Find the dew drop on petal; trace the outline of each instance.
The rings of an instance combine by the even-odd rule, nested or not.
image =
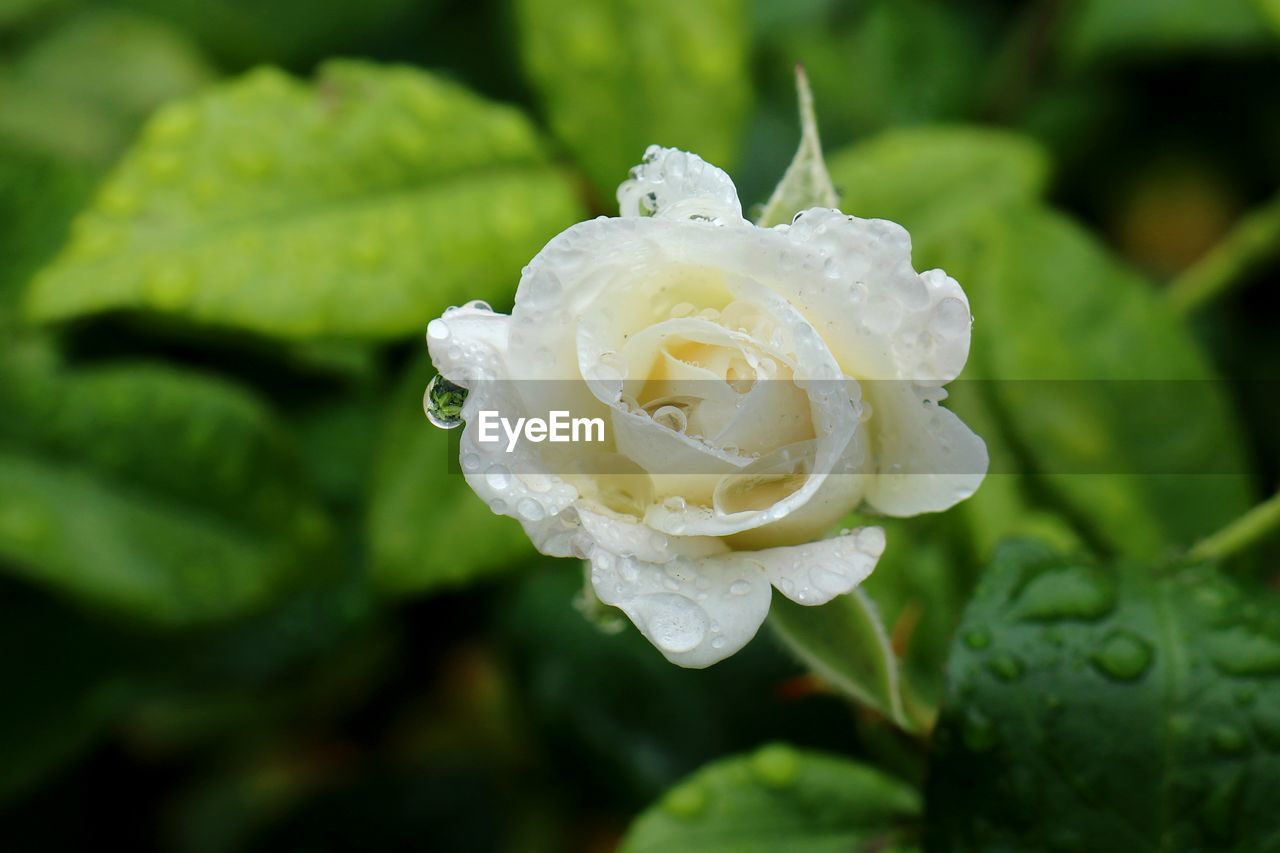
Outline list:
[[[507,469],[503,466],[498,464],[493,464],[485,471],[485,480],[489,487],[495,490],[501,491],[507,489],[511,483],[511,478]]]
[[[740,596],[745,595],[751,591],[751,584],[747,581],[743,580],[739,580],[732,583],[729,588],[729,592],[733,595]]]
[[[430,381],[424,394],[424,410],[429,420],[434,426],[445,429],[453,429],[463,424],[461,412],[468,393],[466,389],[447,380],[442,375],[437,375]]]
[[[969,329],[971,322],[971,316],[968,308],[962,300],[954,297],[948,297],[941,300],[933,310],[932,327],[935,333],[940,336],[948,339],[958,337],[963,334]]]
[[[681,653],[690,651],[702,643],[707,633],[707,619],[704,611],[694,602],[683,596],[666,594],[653,594],[641,598],[637,603],[649,614],[645,620],[648,634],[656,646],[667,653]]]
[[[448,338],[450,334],[448,324],[438,318],[430,321],[427,327],[427,335],[430,340],[438,341],[442,341]]]
[[[533,498],[526,497],[517,502],[516,508],[518,513],[523,519],[534,522],[539,521],[546,517],[546,511],[542,504]]]

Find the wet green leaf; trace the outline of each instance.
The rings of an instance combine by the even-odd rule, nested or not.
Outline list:
[[[578,159],[612,210],[615,190],[651,143],[685,149],[726,170],[735,163],[750,93],[747,64],[748,46],[745,5],[741,0],[708,0],[693,4],[678,0],[518,0],[516,4],[522,60],[556,135]]]
[[[401,594],[460,584],[482,576],[506,570],[534,552],[527,537],[516,520],[497,515],[469,488],[458,466],[456,442],[450,441],[451,432],[432,426],[423,412],[423,394],[434,372],[423,357],[407,372],[392,397],[375,459],[367,527],[372,557],[371,571],[376,583],[388,592]]]
[[[0,554],[14,572],[83,602],[149,622],[170,625],[207,621],[256,608],[280,593],[299,572],[324,569],[328,522],[303,490],[295,450],[287,436],[259,400],[226,383],[181,369],[144,364],[75,369],[58,366],[42,348],[19,344],[0,361],[0,407],[6,414],[0,425]]]
[[[1096,846],[1100,839],[1131,850],[1234,849],[1245,839],[1252,849],[1273,849],[1280,832],[1273,793],[1280,780],[1280,680],[1280,630],[1273,597],[1237,587],[1206,565],[1168,566],[1155,571],[1130,564],[1105,565],[1024,541],[1004,547],[983,580],[959,630],[948,667],[948,699],[938,728],[927,799],[930,840],[939,849],[1071,849]]]
[[[385,338],[413,333],[450,303],[480,296],[496,299],[512,291],[520,268],[549,237],[581,216],[571,184],[547,163],[533,128],[517,111],[484,101],[456,85],[412,69],[338,61],[324,66],[312,86],[272,70],[257,71],[202,96],[168,105],[151,120],[140,141],[108,179],[90,210],[76,221],[70,246],[34,281],[28,304],[32,317],[57,321],[115,309],[153,312],[202,323],[292,338],[341,337]]]
[[[827,604],[816,607],[800,605],[776,594],[770,608],[769,623],[790,650],[822,680],[858,702],[878,711],[899,725],[910,728],[916,725],[908,717],[904,707],[898,663],[876,606],[863,591],[856,589],[849,594],[839,596]]]
[[[1251,502],[1242,456],[1239,431],[1223,385],[1188,331],[1149,284],[1117,262],[1077,226],[1046,209],[1027,205],[984,217],[967,226],[969,234],[935,251],[965,286],[976,318],[971,362],[976,375],[989,381],[989,398],[1001,414],[1007,439],[1021,448],[1054,497],[1095,536],[1120,553],[1154,554],[1171,543],[1189,544],[1244,511]]]
[[[958,126],[892,130],[828,156],[828,164],[845,212],[859,217],[889,219],[910,230],[919,255],[923,245],[927,259],[919,265],[937,262],[926,252],[932,239],[952,232],[976,215],[1041,195],[1048,177],[1047,155],[1031,140],[1011,133],[985,128]]]
[[[913,788],[866,765],[827,754],[798,750],[782,744],[770,744],[749,755],[724,759],[703,768],[665,794],[660,802],[641,815],[628,831],[621,848],[624,853],[695,851],[699,853],[747,853],[784,849],[811,852],[865,849],[892,850],[910,846],[910,825],[919,812],[919,796]]]

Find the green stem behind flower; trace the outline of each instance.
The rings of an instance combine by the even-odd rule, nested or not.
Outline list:
[[[1217,532],[1196,544],[1190,551],[1190,556],[1197,559],[1222,560],[1238,554],[1268,536],[1280,532],[1280,492],[1258,505]]]
[[[1201,259],[1174,280],[1166,293],[1178,313],[1191,314],[1240,282],[1260,265],[1280,253],[1280,195],[1273,200],[1244,216],[1232,231]]]

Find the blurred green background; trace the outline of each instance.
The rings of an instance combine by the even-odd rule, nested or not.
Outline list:
[[[1273,0],[605,0],[103,0],[0,0],[0,850],[77,850],[109,842],[134,850],[613,850],[635,814],[704,763],[778,740],[866,761],[914,787],[926,776],[925,749],[805,674],[767,631],[736,657],[703,673],[673,668],[630,628],[608,633],[575,609],[581,567],[536,557],[513,520],[494,517],[446,467],[446,437],[426,424],[419,400],[430,375],[421,332],[446,306],[478,297],[507,308],[522,266],[548,238],[578,219],[617,212],[612,191],[651,142],[688,148],[732,173],[746,205],[764,202],[799,140],[792,67],[806,65],[834,179],[847,212],[898,220],[912,229],[918,269],[942,265],[967,288],[976,318],[969,378],[1210,379],[1192,405],[1174,399],[1140,412],[1046,396],[1042,385],[957,394],[954,404],[1007,464],[971,502],[941,516],[890,525],[890,551],[870,583],[915,691],[929,704],[944,699],[943,664],[966,601],[998,541],[1017,533],[1104,558],[1159,559],[1216,530],[1275,489],[1280,475],[1280,264],[1280,5]],[[1069,476],[1072,464],[1217,460],[1241,477]],[[1249,589],[1280,583],[1275,541],[1227,567]],[[920,840],[909,818],[895,844]]]

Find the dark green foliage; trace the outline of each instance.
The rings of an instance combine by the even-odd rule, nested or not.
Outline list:
[[[1280,688],[1280,629],[1274,597],[1239,588],[1210,566],[1173,564],[1156,568],[1128,563],[1108,565],[1080,555],[1066,556],[1029,541],[1003,547],[969,605],[949,662],[946,707],[935,736],[927,805],[928,826],[935,849],[1097,849],[1101,839],[1126,849],[1275,849],[1280,842],[1280,819],[1272,792],[1280,779]]]

